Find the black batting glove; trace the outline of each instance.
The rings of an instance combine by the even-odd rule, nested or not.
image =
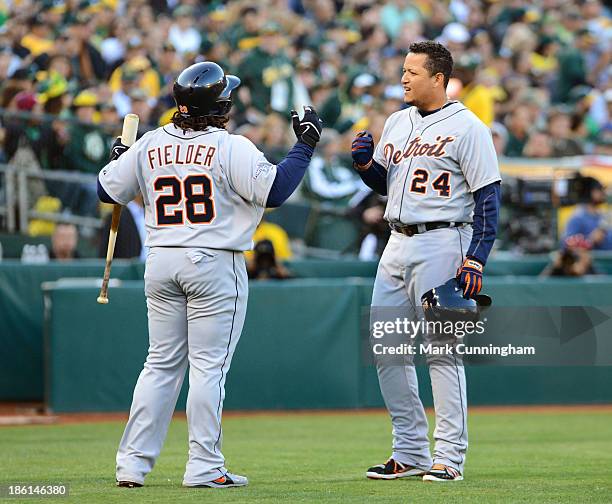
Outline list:
[[[112,146],[110,156],[110,161],[112,161],[118,159],[121,155],[127,151],[129,147],[123,144],[121,140],[121,137],[117,137]]]
[[[314,149],[321,137],[322,128],[323,124],[316,111],[312,106],[304,106],[304,116],[300,121],[297,111],[292,110],[291,113],[292,126],[298,140],[308,145]]]

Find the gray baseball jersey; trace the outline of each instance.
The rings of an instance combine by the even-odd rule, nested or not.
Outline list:
[[[387,169],[388,199],[385,217],[389,222],[411,224],[439,221],[448,222],[471,222],[474,203],[471,193],[486,185],[501,179],[497,160],[490,131],[475,115],[459,102],[451,102],[438,112],[422,117],[414,106],[392,114],[386,121],[381,139],[374,152],[374,160]]]
[[[385,217],[391,223],[414,224],[433,222],[471,222],[474,206],[473,192],[501,179],[490,130],[460,102],[451,102],[439,111],[422,117],[415,106],[390,115],[375,151],[374,160],[387,169],[388,200]],[[380,388],[393,423],[393,450],[391,455],[394,460],[427,471],[433,463],[444,464],[462,472],[468,445],[466,385],[464,369],[455,357],[440,356],[428,358],[436,418],[434,458],[430,454],[427,418],[419,397],[416,371],[412,366],[377,365]],[[469,227],[447,227],[408,237],[393,230],[378,267],[372,301],[374,321],[377,306],[407,307],[413,317],[419,317],[422,294],[454,277],[466,254],[473,233]]]
[[[252,248],[252,236],[263,214],[268,195],[276,174],[276,167],[265,159],[264,155],[246,137],[230,134],[223,129],[209,128],[205,131],[184,131],[170,124],[145,134],[123,155],[103,168],[99,176],[100,183],[109,196],[124,206],[140,191],[144,198],[147,235],[145,245],[149,247],[164,246],[201,247],[242,251]]]
[[[129,419],[117,452],[116,480],[141,484],[153,467],[162,447],[188,364],[190,384],[187,405],[189,436],[189,456],[183,480],[183,485],[195,487],[226,476],[225,460],[221,451],[222,435],[221,422],[225,382],[245,318],[248,293],[248,282],[243,251],[250,248],[253,233],[261,218],[277,170],[249,140],[217,128],[184,132],[171,124],[146,134],[119,158],[105,166],[98,176],[102,187],[117,203],[126,204],[140,191],[144,200],[148,251],[144,278],[149,327],[149,353],[135,388]]]

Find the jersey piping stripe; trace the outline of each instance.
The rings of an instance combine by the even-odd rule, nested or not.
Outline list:
[[[460,398],[461,413],[462,421],[462,427],[461,434],[458,436],[460,441],[465,431],[465,414],[463,406],[463,393],[457,365],[456,357],[453,353],[453,359],[455,363],[455,370],[457,378],[459,390]],[[462,454],[461,458],[461,462],[458,464],[463,464],[464,458]]]
[[[406,184],[407,178],[410,171],[413,158],[411,156],[406,177],[403,187],[400,204],[400,211],[398,221],[401,222],[401,214]],[[408,116],[411,122],[411,129],[403,149],[402,151],[405,151],[407,145],[410,140],[412,133],[414,129],[414,123],[412,119],[410,112]],[[391,201],[391,198],[389,197],[388,205]]]
[[[406,185],[408,178],[410,174],[411,165],[414,158],[415,157],[411,157],[407,173],[406,174],[405,180],[403,185],[402,196],[400,203],[400,210],[398,220],[400,223],[402,222],[401,218],[403,207],[403,201],[404,195],[406,191]],[[467,108],[463,108],[439,120],[432,123],[427,126],[422,130],[421,135],[430,127],[451,117],[462,111],[467,110]],[[411,132],[406,143],[407,144],[410,139],[412,132],[411,128]]]
[[[490,198],[494,196],[494,194],[490,194],[483,202],[482,204],[483,214],[483,223],[481,236],[472,254],[473,255],[475,255],[481,243],[484,238],[486,229],[486,203]]]
[[[465,415],[463,405],[462,395],[463,395],[456,361],[456,357],[453,353],[453,359],[455,362],[455,369],[457,377],[460,395],[460,401],[462,417],[462,430],[459,436],[460,441],[465,431]],[[461,264],[463,263],[464,259],[462,241],[461,230],[457,227],[456,228],[459,238],[460,249],[461,259]],[[463,455],[458,465],[462,465],[464,461],[464,457]],[[462,446],[459,442],[457,444]]]
[[[232,267],[235,279],[235,286],[236,294],[231,326],[228,343],[227,345],[225,358],[221,367],[221,376],[219,382],[219,398],[217,410],[217,417],[219,425],[219,433],[216,441],[213,447],[213,451],[216,451],[221,437],[222,431],[220,413],[222,398],[222,390],[224,374],[224,369],[229,353],[237,308],[238,294],[238,280],[235,268],[235,252],[232,252]]]
[[[194,136],[187,137],[183,137],[173,134],[168,131],[163,126],[162,131],[163,131],[169,135],[176,138],[183,140],[189,140],[214,133],[218,131],[220,130],[218,129],[211,131],[205,132],[201,134]]]

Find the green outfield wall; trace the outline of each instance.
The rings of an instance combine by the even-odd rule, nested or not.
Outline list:
[[[103,261],[93,260],[63,264],[23,265],[16,261],[0,262],[0,389],[0,401],[41,401],[48,391],[50,397],[66,396],[63,385],[45,380],[43,283],[65,279],[47,292],[47,335],[50,339],[48,361],[52,367],[57,357],[77,389],[73,398],[61,408],[123,409],[129,402],[131,390],[146,354],[146,317],[141,279],[144,267],[140,262],[115,261],[112,277],[123,281],[122,286],[111,288],[112,303],[105,308],[96,304],[97,290],[94,280],[102,275]],[[359,358],[359,325],[369,301],[376,264],[356,261],[300,260],[288,264],[298,279],[285,282],[252,282],[245,330],[227,385],[241,389],[228,397],[228,405],[235,408],[336,407],[375,406],[381,404],[377,384],[371,370],[361,368]],[[572,402],[598,402],[611,400],[599,387],[612,382],[606,368],[590,369],[563,368],[553,373],[525,368],[491,371],[488,367],[470,371],[470,399],[481,403]],[[504,275],[535,275],[546,265],[546,257],[533,257],[524,259],[494,259],[487,264],[486,290],[493,294],[497,303],[512,305],[610,305],[612,301],[612,277],[593,277],[589,279],[542,279],[532,276],[513,277]],[[123,363],[118,367],[93,367],[84,358],[88,351],[98,358]],[[94,372],[102,379],[99,395],[88,401],[91,387],[77,388],[91,379]],[[499,384],[511,384],[501,397],[493,387]],[[598,258],[598,268],[608,268],[611,263],[608,258]],[[420,370],[425,395],[428,387],[426,374]],[[79,286],[66,279],[78,279],[85,284]],[[116,379],[111,387],[106,385],[105,378]]]
[[[383,406],[373,367],[364,365],[360,335],[373,283],[368,279],[313,279],[280,282],[261,282],[251,284],[247,320],[228,378],[226,405],[228,409],[277,409],[378,407]],[[49,410],[55,412],[128,410],[132,391],[146,355],[147,345],[145,304],[141,281],[130,281],[111,291],[111,303],[105,307],[96,304],[97,288],[66,284],[47,287],[46,349],[46,399]],[[472,404],[532,404],[612,402],[612,367],[468,367],[468,400]],[[526,277],[512,280],[491,278],[486,289],[502,305],[547,305],[598,304],[600,299],[611,292],[612,282],[608,279],[590,281],[550,280],[544,282]],[[432,405],[426,369],[418,369],[425,404]],[[183,389],[178,408],[185,408],[185,394]]]

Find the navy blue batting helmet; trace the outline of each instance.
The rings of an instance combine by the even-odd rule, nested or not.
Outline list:
[[[452,278],[445,283],[426,292],[421,298],[421,302],[424,308],[426,319],[444,321],[448,320],[455,321],[459,320],[472,321],[477,321],[479,317],[479,306],[491,306],[491,298],[486,295],[479,295],[472,299],[466,299],[463,295],[463,291],[456,278]]]
[[[232,105],[231,92],[240,85],[241,81],[238,77],[226,74],[220,66],[213,62],[200,62],[192,65],[182,71],[176,79],[173,86],[173,96],[176,102],[179,113],[184,117],[217,116],[223,116],[228,113]]]

